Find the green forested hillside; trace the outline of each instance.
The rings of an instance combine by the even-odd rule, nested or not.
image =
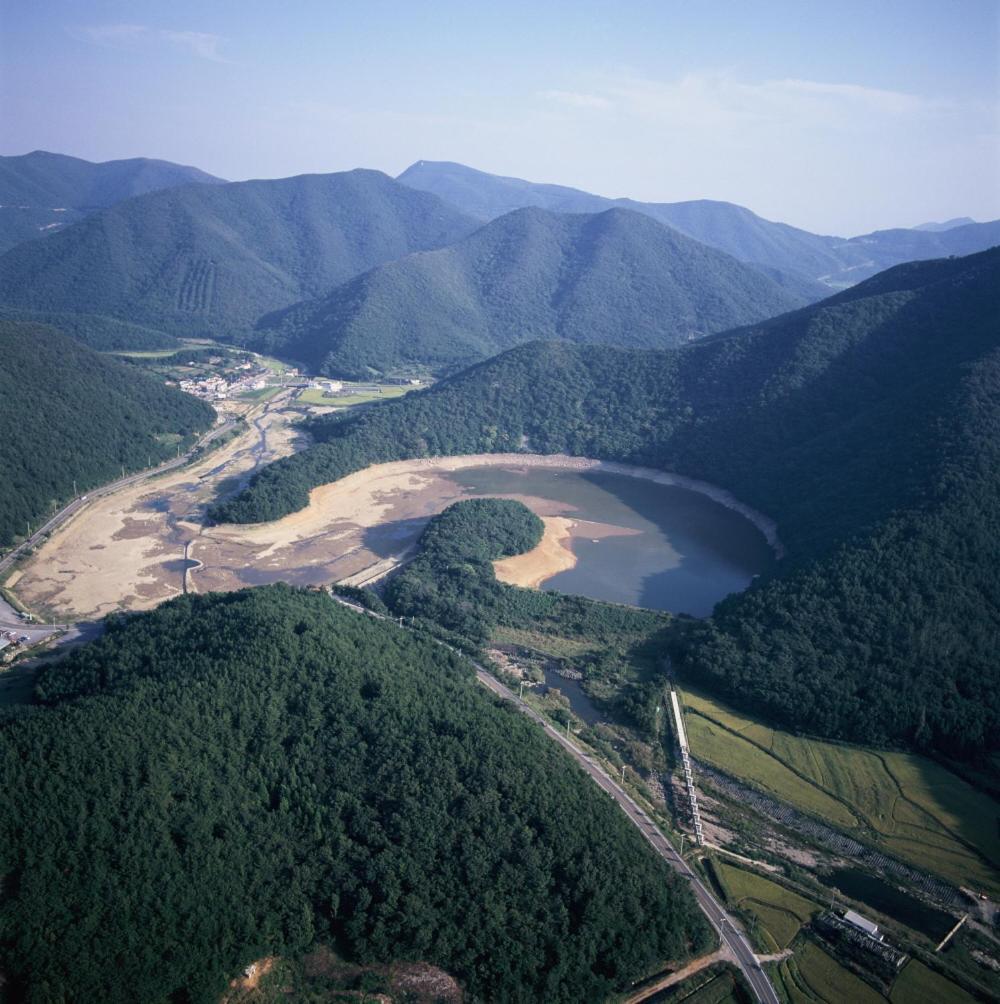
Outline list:
[[[51,327],[100,352],[121,350],[148,351],[178,347],[182,344],[175,338],[155,329],[108,317],[78,313],[66,313],[35,311],[0,306],[0,320],[34,323]]]
[[[388,581],[386,601],[395,614],[426,618],[478,644],[487,639],[490,614],[499,601],[500,592],[510,589],[497,581],[492,564],[494,560],[527,552],[541,541],[544,528],[541,519],[521,503],[510,499],[472,499],[453,504],[429,522],[420,539],[420,551],[416,558]]]
[[[743,207],[725,202],[701,200],[673,203],[648,203],[627,199],[609,199],[564,186],[540,184],[489,174],[454,163],[419,161],[398,176],[402,183],[437,195],[480,219],[492,219],[526,205],[561,212],[600,212],[616,206],[643,213],[709,246],[725,251],[738,259],[778,271],[777,279],[790,284],[789,276],[800,276],[799,292],[820,299],[823,287],[836,289],[856,283],[884,269],[906,261],[972,253],[1000,244],[1000,221],[968,225],[941,232],[901,229],[881,231],[848,239],[815,234],[784,224],[765,220]]]
[[[755,270],[635,213],[617,209],[594,215],[566,215],[527,208],[504,216],[451,247],[413,255],[382,265],[314,303],[305,303],[267,321],[256,344],[267,351],[283,353],[330,374],[355,377],[425,368],[438,372],[453,370],[531,339],[553,338],[636,347],[668,347],[740,324],[773,316],[807,302]]]
[[[774,577],[721,605],[714,619],[677,638],[686,673],[790,726],[870,743],[907,742],[970,757],[996,746],[1000,732],[1000,683],[994,654],[1000,631],[1000,565],[995,559],[1000,499],[1000,250],[966,258],[902,266],[814,307],[671,352],[631,352],[594,346],[535,344],[511,351],[424,392],[345,421],[332,418],[314,425],[322,444],[261,471],[247,492],[217,509],[217,518],[250,521],[274,518],[305,504],[309,488],[379,461],[426,455],[528,449],[624,460],[675,470],[720,484],[776,519],[790,554]]]
[[[397,184],[377,171],[361,171],[219,185],[188,185],[129,199],[48,237],[11,250],[0,258],[0,303],[26,309],[104,315],[181,334],[216,336],[249,329],[262,314],[316,296],[379,263],[416,250],[439,247],[469,233],[474,222],[434,197]]]
[[[74,479],[79,493],[120,476],[122,466],[128,471],[174,456],[186,437],[209,427],[214,418],[213,408],[201,401],[166,386],[130,366],[100,355],[52,328],[0,320],[0,472],[0,548],[25,534],[29,520],[35,528],[58,504],[71,498]]]
[[[514,709],[496,704],[475,682],[470,665],[431,641],[340,608],[325,595],[276,586],[223,595],[187,596],[147,613],[111,621],[106,635],[42,674],[38,689],[47,706],[7,720],[0,731],[0,855],[4,877],[0,962],[13,1000],[217,1002],[226,980],[263,955],[301,953],[317,941],[363,961],[427,960],[457,975],[474,999],[565,1002],[603,1001],[660,962],[706,949],[712,937],[687,888],[647,847],[642,837],[571,761]]]
[[[0,157],[0,253],[24,241],[48,235],[82,218],[89,213],[140,194],[189,183],[222,184],[222,180],[194,168],[163,161],[141,158],[95,163],[69,156],[42,151],[35,151],[25,155]]]
[[[70,207],[84,210],[102,208],[131,197],[166,188],[191,183],[221,185],[224,181],[196,168],[165,161],[146,158],[136,158],[96,163],[75,157],[39,150],[23,155],[0,157],[0,201],[4,204],[27,204],[50,207]]]

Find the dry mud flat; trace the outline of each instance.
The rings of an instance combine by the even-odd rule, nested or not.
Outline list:
[[[266,428],[265,450],[255,428],[191,468],[97,501],[52,537],[26,565],[16,587],[19,598],[28,606],[62,620],[100,616],[117,609],[146,609],[182,592],[186,563],[188,591],[230,590],[279,581],[302,585],[341,581],[408,551],[428,519],[456,500],[484,494],[464,487],[454,474],[468,468],[490,466],[520,470],[532,468],[616,473],[697,490],[742,513],[758,526],[776,549],[780,548],[771,522],[716,487],[654,470],[560,455],[497,454],[414,460],[377,465],[311,491],[307,507],[272,523],[202,528],[201,513],[227,480],[245,475],[259,463],[292,452],[295,435],[287,414],[277,411],[259,420]],[[533,587],[576,563],[570,544],[574,537],[598,538],[631,530],[574,519],[570,504],[517,493],[518,480],[511,478],[511,492],[489,492],[521,500],[546,521],[546,535],[534,552],[498,563],[502,580]]]
[[[57,620],[100,617],[119,609],[146,609],[183,592],[185,547],[199,536],[204,506],[214,500],[223,481],[247,475],[258,464],[292,453],[296,434],[280,411],[258,417],[259,424],[188,467],[95,500],[54,533],[23,566],[11,584],[20,600],[29,608]]]

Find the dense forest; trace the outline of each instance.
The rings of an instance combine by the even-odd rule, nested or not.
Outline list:
[[[97,353],[51,328],[0,320],[0,402],[0,548],[25,535],[29,521],[35,528],[61,503],[72,497],[74,480],[78,493],[119,477],[124,466],[126,473],[175,456],[195,434],[210,427],[215,413],[208,404],[166,386],[133,367]]]
[[[395,614],[427,618],[479,644],[487,639],[507,588],[497,581],[491,561],[531,550],[541,540],[544,528],[541,519],[517,501],[500,499],[474,499],[455,503],[431,520],[421,536],[418,556],[388,582],[385,600]]]
[[[215,1002],[228,977],[263,954],[296,954],[319,942],[359,960],[426,959],[459,977],[475,1000],[574,1002],[602,1000],[663,961],[707,949],[712,937],[690,894],[618,810],[533,724],[477,686],[470,664],[431,640],[345,610],[320,593],[275,586],[229,594],[182,597],[148,613],[112,618],[105,635],[42,673],[36,690],[42,703],[4,721],[0,743],[0,849],[5,895],[0,905],[0,962],[10,1000],[158,1001]]]
[[[78,313],[63,313],[26,310],[0,306],[0,320],[5,320],[41,324],[54,328],[99,352],[118,351],[156,351],[181,346],[179,340],[158,330],[109,317]]]
[[[782,313],[809,301],[788,292],[762,272],[638,214],[619,208],[596,214],[565,215],[525,208],[491,222],[462,241],[433,252],[413,254],[378,267],[319,300],[302,304],[262,321],[253,344],[266,351],[297,359],[326,374],[364,379],[373,373],[392,374],[418,371],[449,372],[532,339],[563,339],[639,348],[663,348]]]
[[[477,224],[432,195],[401,186],[380,172],[359,170],[332,174],[226,184],[191,184],[130,198],[39,241],[31,241],[0,256],[0,303],[17,308],[58,312],[85,312],[158,328],[173,334],[190,334],[214,338],[249,330],[261,315],[319,295],[380,263],[417,250],[440,247],[468,234]]]
[[[169,187],[190,183],[221,184],[221,180],[194,168],[163,161],[141,158],[95,163],[78,158],[39,150],[24,155],[0,157],[0,253],[26,241],[49,236],[93,212],[134,196]]]
[[[310,488],[378,462],[410,457],[527,449],[621,460],[669,469],[718,483],[777,520],[789,555],[774,575],[721,605],[712,621],[675,633],[677,652],[689,676],[790,727],[871,744],[904,743],[970,758],[996,747],[1000,736],[1000,689],[995,653],[1000,631],[1000,564],[995,559],[1000,503],[1000,250],[965,258],[902,265],[813,307],[672,352],[631,352],[603,347],[537,343],[513,350],[425,391],[346,420],[333,416],[312,425],[320,444],[263,470],[245,493],[216,508],[215,518],[249,522],[274,518],[305,505]]]

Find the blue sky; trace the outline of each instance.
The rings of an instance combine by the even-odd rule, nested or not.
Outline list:
[[[696,0],[616,3],[382,2],[219,0],[0,0],[0,153],[15,154],[42,147],[95,160],[147,155],[188,163],[233,180],[374,166],[395,175],[416,159],[456,160],[485,170],[646,200],[723,199],[811,230],[845,235],[960,215],[1000,218],[1000,0]]]

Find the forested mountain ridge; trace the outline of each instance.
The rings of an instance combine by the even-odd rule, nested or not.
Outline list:
[[[727,252],[740,260],[802,278],[805,284],[797,292],[804,294],[821,283],[820,290],[847,286],[903,261],[977,252],[1000,243],[1000,221],[980,224],[972,223],[944,231],[914,229],[885,230],[848,239],[813,233],[785,224],[763,219],[746,208],[727,202],[700,200],[672,203],[647,203],[624,198],[612,199],[557,185],[538,184],[518,179],[493,175],[454,163],[418,161],[397,177],[402,183],[436,194],[474,216],[487,220],[527,205],[562,212],[598,212],[616,206],[641,212],[707,245]],[[812,299],[820,299],[823,292],[815,291]]]
[[[0,305],[0,320],[22,322],[47,326],[68,335],[93,349],[103,352],[123,350],[146,351],[181,347],[178,339],[158,330],[109,317],[75,312],[62,313],[19,309]]]
[[[128,199],[43,240],[17,247],[0,258],[0,303],[24,309],[103,315],[180,334],[221,336],[250,329],[262,314],[318,295],[383,261],[414,251],[439,247],[468,234],[476,223],[434,196],[399,185],[380,172],[359,170],[344,173],[213,185],[187,185]]]
[[[253,959],[328,944],[358,961],[427,960],[458,976],[473,999],[568,1002],[605,1000],[667,959],[679,961],[710,946],[711,933],[686,886],[651,850],[623,815],[558,748],[516,710],[498,704],[476,683],[470,665],[442,647],[395,626],[346,611],[321,594],[276,585],[224,595],[184,596],[151,612],[110,620],[105,636],[42,673],[37,691],[46,704],[0,724],[0,856],[5,879],[0,956],[9,994],[20,1001],[217,1001],[229,978]]]
[[[0,472],[0,546],[7,546],[26,533],[29,521],[36,529],[54,506],[71,498],[74,480],[79,493],[120,476],[122,467],[131,471],[173,456],[185,438],[211,426],[215,411],[204,402],[166,386],[135,368],[97,353],[52,328],[0,320]]]
[[[451,371],[525,341],[556,338],[633,347],[667,347],[792,309],[805,303],[751,267],[630,211],[615,209],[592,215],[560,214],[524,208],[497,219],[454,245],[435,251],[414,254],[379,266],[317,301],[299,305],[263,321],[254,346],[293,358],[330,375],[356,377],[426,368],[436,372]]]
[[[72,208],[86,211],[107,207],[124,199],[161,189],[191,183],[220,185],[226,182],[197,168],[156,159],[138,158],[100,162],[93,162],[70,156],[39,150],[24,155],[0,156],[0,201],[4,204],[21,203],[39,206]]]
[[[714,620],[690,631],[680,659],[691,676],[792,727],[870,743],[907,743],[969,757],[995,747],[1000,730],[995,643],[1000,634],[1000,565],[995,560],[1000,500],[1000,249],[962,259],[902,265],[830,300],[770,321],[666,352],[644,352],[560,343],[533,344],[513,350],[414,396],[345,421],[332,418],[313,424],[321,444],[263,470],[244,494],[216,509],[218,519],[269,520],[306,504],[308,489],[373,463],[408,457],[530,449],[616,459],[669,469],[720,484],[775,519],[790,553],[775,577],[722,604]]]
[[[0,157],[0,253],[24,241],[46,235],[63,228],[90,213],[140,194],[189,183],[224,184],[223,180],[195,168],[164,161],[141,158],[95,163],[78,158],[44,151],[35,151],[26,155]]]

